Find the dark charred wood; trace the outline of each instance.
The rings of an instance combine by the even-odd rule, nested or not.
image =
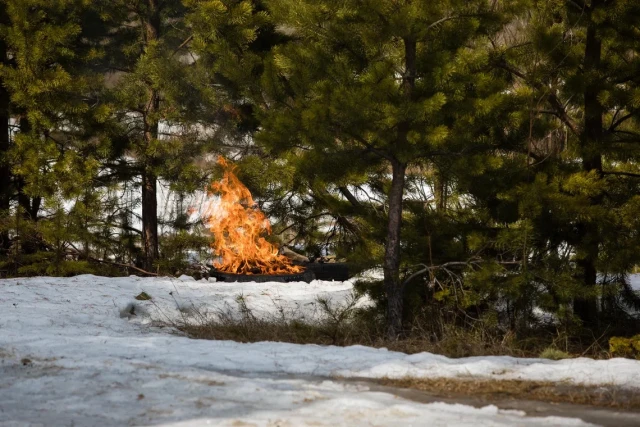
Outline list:
[[[215,277],[218,281],[233,282],[296,282],[303,281],[308,283],[314,280],[330,280],[343,281],[349,279],[349,269],[347,264],[343,263],[308,263],[301,265],[306,269],[299,273],[270,275],[266,274],[236,274],[219,271],[214,268],[211,269],[210,276]]]

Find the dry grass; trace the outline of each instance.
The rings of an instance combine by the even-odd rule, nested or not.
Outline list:
[[[377,348],[384,348],[409,354],[429,352],[455,358],[462,357],[492,355],[527,356],[531,355],[516,348],[511,342],[484,337],[474,331],[452,330],[444,336],[439,338],[415,333],[396,340],[386,338],[383,326],[360,318],[337,322],[329,318],[312,324],[299,320],[288,320],[279,318],[263,319],[245,317],[241,319],[216,319],[203,322],[198,321],[184,322],[173,326],[192,338],[200,339],[230,340],[244,343],[265,341],[284,342],[289,343],[344,346],[361,345]]]
[[[273,341],[300,344],[339,345],[344,346],[354,344],[359,341],[348,336],[336,337],[329,328],[311,325],[300,322],[293,321],[285,323],[259,320],[249,322],[213,322],[202,324],[186,324],[178,325],[178,329],[194,339],[230,340],[244,343],[264,341]]]
[[[375,310],[357,308],[358,295],[354,294],[341,304],[335,304],[330,301],[318,299],[315,304],[321,314],[313,322],[290,313],[281,307],[275,306],[272,315],[261,317],[255,315],[241,296],[237,298],[238,308],[234,310],[217,312],[213,315],[201,313],[192,307],[185,311],[181,322],[170,324],[192,338],[199,339],[231,340],[243,343],[265,341],[285,342],[299,344],[333,345],[340,346],[361,345],[398,351],[410,354],[422,352],[430,352],[453,357],[492,355],[527,356],[533,355],[517,348],[513,343],[512,336],[492,336],[481,329],[454,327],[446,327],[439,333],[434,333],[432,320],[427,318],[416,319],[400,339],[391,340],[386,337],[383,317]]]
[[[612,408],[626,410],[640,410],[640,394],[636,391],[613,386],[587,386],[564,383],[543,382],[539,381],[504,380],[465,378],[447,378],[427,379],[406,378],[402,379],[384,379],[380,380],[381,385],[420,390],[439,397],[458,398],[472,398],[494,402],[499,402],[512,399],[533,400],[551,403],[564,403]]]
[[[592,334],[568,338],[566,334],[543,328],[533,329],[520,334],[488,327],[481,322],[459,324],[453,319],[449,319],[427,312],[415,317],[413,321],[407,324],[404,334],[398,339],[391,340],[386,337],[383,317],[374,309],[357,309],[358,295],[354,294],[349,300],[337,305],[320,299],[315,303],[321,315],[312,322],[277,306],[267,318],[255,315],[241,296],[237,298],[238,308],[229,312],[219,312],[212,316],[200,313],[193,306],[186,311],[181,322],[171,325],[195,339],[231,340],[241,342],[273,341],[300,344],[334,345],[339,346],[363,345],[411,354],[422,352],[429,352],[454,358],[475,356],[502,355],[518,357],[541,357],[555,360],[569,357],[584,356],[595,358],[610,358],[606,335],[596,336]]]
[[[504,335],[490,335],[480,330],[455,327],[448,328],[440,335],[431,334],[424,331],[411,331],[399,339],[391,340],[385,336],[383,324],[357,317],[341,322],[326,320],[311,324],[301,320],[291,320],[279,318],[263,319],[246,317],[241,319],[210,319],[206,321],[187,321],[174,326],[191,338],[198,339],[230,340],[244,343],[266,341],[285,342],[299,344],[333,345],[340,346],[362,345],[377,348],[384,348],[409,354],[428,352],[454,358],[493,355],[503,355],[517,357],[541,357],[556,360],[562,358],[586,355],[597,358],[608,358],[608,353],[604,351],[585,353],[580,347],[576,347],[573,352],[569,353],[555,349],[553,339],[540,339],[533,343],[529,339],[520,341],[510,334]]]

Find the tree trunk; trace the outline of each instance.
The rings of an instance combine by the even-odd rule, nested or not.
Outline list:
[[[154,173],[147,169],[143,174],[142,179],[142,216],[143,228],[144,258],[144,269],[148,271],[153,271],[153,264],[158,256],[158,239],[157,216],[157,195],[156,191],[157,185],[157,179]]]
[[[20,225],[17,229],[21,244],[21,252],[26,255],[36,253],[41,246],[35,227],[38,220],[38,215],[41,204],[41,197],[30,197],[24,193],[25,182],[23,177],[17,177],[17,195],[18,205],[21,210],[21,214],[18,219]]]
[[[393,157],[391,161],[392,173],[392,182],[389,194],[389,211],[384,263],[384,284],[387,301],[387,336],[391,339],[396,339],[401,332],[403,315],[403,288],[400,278],[400,241],[403,206],[403,196],[407,164]],[[417,70],[416,65],[417,43],[413,38],[403,38],[405,69],[402,80],[401,89],[406,103],[414,101],[415,85]],[[406,121],[398,124],[398,131],[396,143],[397,147],[400,151],[407,146],[407,139],[410,128],[410,123]]]
[[[159,255],[158,242],[157,191],[157,177],[154,170],[155,160],[145,153],[142,178],[142,225],[144,253],[144,270],[153,271],[153,265]],[[149,99],[144,116],[144,144],[147,149],[158,137],[158,117],[160,100],[158,91],[152,87],[148,87]],[[149,14],[145,23],[145,35],[147,45],[159,38],[160,28],[160,13],[155,0],[148,0]]]
[[[32,198],[24,191],[26,184],[25,180],[23,176],[14,176],[17,193],[17,200],[21,213],[19,220],[26,224],[33,223],[35,224],[38,220],[38,215],[41,204],[41,197],[37,196]],[[35,232],[35,228],[23,225],[16,231],[20,237],[22,253],[27,254],[32,254],[38,251],[39,246],[38,238]],[[20,132],[26,134],[32,132],[32,126],[24,114],[20,119]]]
[[[26,185],[25,180],[23,176],[15,176],[16,181],[18,204],[22,211],[22,216],[25,220],[32,221],[37,221],[39,209],[41,204],[41,197],[34,197],[33,199],[24,192],[24,189]],[[32,125],[24,113],[19,121],[20,129],[20,133],[27,134],[32,131]]]
[[[436,211],[440,213],[445,212],[446,208],[447,200],[447,180],[443,177],[441,173],[436,172],[434,182],[434,194],[436,205]]]
[[[396,339],[402,329],[403,305],[403,291],[399,273],[400,261],[400,237],[402,220],[403,202],[403,192],[405,184],[405,179],[406,165],[396,162],[392,162],[392,182],[389,194],[389,214],[388,221],[384,263],[384,285],[387,301],[387,334],[390,339]]]
[[[600,78],[598,74],[600,66],[602,45],[595,28],[595,24],[591,23],[587,30],[584,65],[584,75],[587,80],[584,96],[584,128],[581,139],[582,163],[582,169],[586,172],[595,172],[602,177],[602,162],[603,108],[597,98],[600,88]],[[577,251],[583,255],[578,263],[583,273],[582,280],[586,290],[591,291],[596,286],[597,278],[597,263],[599,256],[599,246],[600,238],[597,224],[587,220],[579,224],[578,228],[581,234]],[[589,294],[582,296],[576,296],[574,303],[574,312],[582,321],[585,326],[589,327],[596,326],[598,319],[597,302],[595,297]],[[595,206],[602,202],[602,196],[597,196],[590,199],[590,205]],[[593,13],[593,8],[598,6],[599,1],[593,1],[590,13]]]
[[[9,93],[4,87],[2,80],[0,78],[0,220],[8,217],[12,193],[11,188],[11,170],[8,158],[8,153],[10,148],[9,127]],[[4,226],[0,224],[0,256],[6,254],[10,246],[8,229]],[[0,36],[0,64],[7,65],[8,60],[7,53],[7,45]],[[6,17],[5,4],[0,2],[0,24],[5,24]]]

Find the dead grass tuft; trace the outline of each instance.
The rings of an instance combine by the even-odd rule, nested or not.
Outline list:
[[[556,330],[541,328],[515,332],[488,326],[480,321],[472,323],[458,324],[429,312],[416,316],[411,322],[405,323],[404,333],[399,339],[391,340],[385,335],[384,319],[376,309],[362,309],[357,307],[358,295],[354,293],[351,298],[340,304],[335,304],[330,301],[319,299],[315,303],[319,316],[311,320],[276,305],[272,316],[258,316],[248,307],[242,295],[237,298],[238,308],[226,312],[202,313],[194,306],[184,307],[178,306],[183,320],[170,324],[193,339],[231,340],[244,343],[263,341],[287,342],[291,343],[344,346],[361,345],[398,351],[409,354],[428,352],[455,358],[476,356],[501,355],[520,357],[541,357],[555,360],[580,356],[596,358],[610,358],[605,334],[597,337],[593,334],[568,338],[567,334],[561,334]]]

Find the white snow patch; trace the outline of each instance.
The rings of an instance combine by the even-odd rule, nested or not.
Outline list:
[[[375,268],[373,269],[366,270],[351,279],[353,280],[357,280],[361,281],[366,282],[380,281],[384,279],[384,273],[382,268]]]
[[[633,274],[629,275],[629,283],[632,289],[633,289],[637,292],[640,292],[640,274]]]

